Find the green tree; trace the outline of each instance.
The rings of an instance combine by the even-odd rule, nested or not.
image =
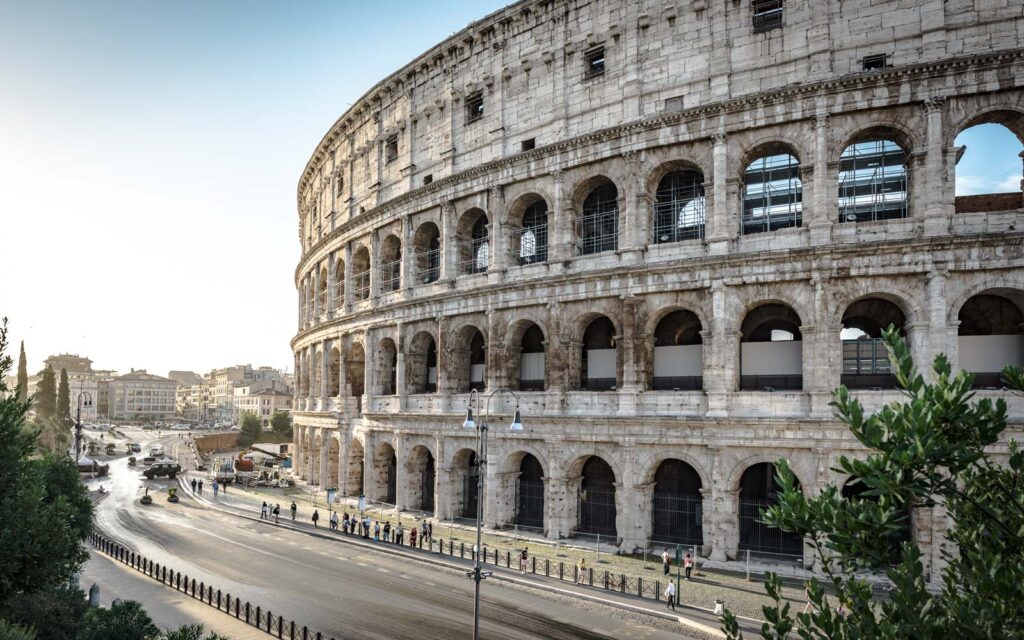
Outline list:
[[[56,417],[57,405],[57,393],[55,375],[53,370],[50,365],[47,365],[42,372],[34,398],[37,418],[41,420],[52,421]]]
[[[240,445],[246,447],[258,441],[262,432],[262,424],[258,416],[254,412],[246,411],[241,414],[240,421],[240,428],[241,432],[239,440]]]
[[[861,479],[869,499],[844,499],[839,488],[831,485],[809,499],[795,486],[795,478],[784,459],[777,464],[782,491],[778,503],[761,514],[767,524],[801,535],[813,549],[825,581],[811,580],[807,592],[814,611],[796,614],[780,598],[778,577],[769,573],[765,588],[776,606],[764,608],[763,638],[844,639],[953,638],[1024,638],[1024,455],[1013,440],[1006,441],[1007,418],[1005,401],[974,400],[971,374],[962,371],[954,375],[944,354],[934,358],[932,384],[915,371],[906,343],[891,326],[885,334],[891,361],[906,399],[869,416],[844,386],[834,392],[835,413],[870,452],[863,461],[840,457],[835,471]],[[949,519],[948,544],[942,549],[941,585],[930,590],[917,544],[905,541],[897,554],[889,541],[907,522],[909,509],[932,506]],[[883,573],[895,586],[889,598],[875,602],[865,572]],[[1024,390],[1024,374],[1009,366],[1002,373],[1014,390]],[[740,638],[735,617],[727,612],[723,624],[729,638]],[[995,446],[1005,447],[1005,465],[992,457]]]
[[[37,640],[37,634],[33,629],[27,628],[17,624],[0,619],[0,639],[5,640]]]
[[[69,381],[66,369],[61,368],[59,383],[57,393],[57,423],[63,427],[67,428],[74,424],[71,418],[70,409],[70,390]]]
[[[175,630],[168,631],[162,636],[161,640],[229,640],[223,636],[212,632],[208,635],[204,635],[205,629],[202,624],[196,624],[194,625],[184,625]]]
[[[276,433],[286,437],[292,437],[293,430],[292,425],[292,417],[290,412],[278,410],[273,413],[270,421],[272,430]]]
[[[82,542],[88,531],[91,506],[85,487],[78,482],[73,464],[65,458],[37,454],[38,431],[25,428],[29,403],[19,401],[17,396],[0,393],[0,458],[0,556],[0,607],[16,594],[36,592],[66,584],[88,557]],[[9,391],[1,380],[11,369],[12,361],[7,354],[7,324],[5,319],[0,326],[0,392]]]
[[[160,637],[160,632],[138,601],[124,600],[114,604],[109,608],[94,608],[87,611],[79,628],[77,640],[155,640]]]
[[[19,359],[17,373],[17,385],[16,389],[18,398],[22,403],[28,401],[28,385],[27,362],[24,345],[24,341],[21,341]]]
[[[75,640],[80,622],[88,607],[84,593],[79,589],[72,586],[61,586],[30,593],[19,593],[12,597],[0,607],[0,617],[34,630],[39,638],[47,640]],[[6,637],[0,632],[0,638]]]

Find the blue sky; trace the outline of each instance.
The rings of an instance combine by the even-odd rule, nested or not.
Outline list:
[[[293,365],[288,343],[296,328],[296,295],[291,277],[299,254],[295,192],[297,178],[318,141],[339,115],[370,86],[452,33],[502,6],[505,2],[481,0],[342,2],[72,2],[0,0],[0,218],[4,260],[0,274],[0,315],[10,316],[13,341],[25,339],[32,372],[48,354],[70,351],[91,357],[97,366],[125,371],[134,367],[165,375],[169,369],[205,370],[234,363]],[[1019,144],[984,132],[972,141],[958,171],[958,184],[977,193],[1001,189],[1020,177]]]

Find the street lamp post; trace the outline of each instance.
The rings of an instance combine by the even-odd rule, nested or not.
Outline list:
[[[478,455],[477,468],[478,480],[476,526],[476,541],[473,570],[467,574],[475,583],[474,606],[474,621],[473,636],[474,640],[479,640],[480,584],[492,573],[481,571],[482,539],[482,522],[484,495],[484,479],[486,474],[487,454],[487,433],[489,429],[486,423],[489,415],[489,401],[496,395],[507,393],[513,396],[516,402],[515,414],[509,429],[513,432],[521,432],[523,428],[519,408],[519,397],[511,390],[497,389],[486,395],[485,410],[479,425],[473,419],[473,402],[475,397],[477,412],[479,416],[481,394],[474,388],[470,394],[466,418],[462,426],[467,429],[476,429],[478,436]]]
[[[84,406],[91,407],[93,403],[91,393],[87,391],[82,391],[78,394],[77,401],[76,419],[75,430],[75,459],[76,465],[81,455],[80,451],[82,436],[81,411],[83,404],[83,399],[85,403]]]

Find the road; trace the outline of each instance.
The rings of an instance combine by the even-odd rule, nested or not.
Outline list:
[[[148,558],[305,625],[337,638],[446,638],[471,633],[473,610],[473,583],[464,576],[412,561],[403,561],[385,553],[333,542],[243,519],[211,509],[183,494],[180,504],[169,504],[160,493],[148,508],[138,504],[144,481],[151,487],[167,487],[170,480],[146,481],[122,458],[111,462],[111,477],[88,481],[94,485],[103,482],[111,495],[97,505],[96,521],[100,530],[132,546]],[[667,630],[675,625],[665,620],[649,625],[602,607],[572,604],[565,599],[507,587],[493,581],[482,586],[481,637],[494,639],[557,638],[608,639],[669,639],[689,636]],[[154,437],[129,433],[147,447]],[[175,436],[162,439],[170,452],[178,443]]]

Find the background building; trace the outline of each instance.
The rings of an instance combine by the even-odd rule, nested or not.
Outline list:
[[[152,374],[148,374],[145,370],[132,370],[131,373],[120,376],[109,382],[109,417],[113,419],[126,420],[161,420],[173,417],[175,413],[175,393],[177,384],[173,380]]]
[[[292,409],[292,391],[282,382],[274,380],[261,380],[234,387],[234,416],[236,422],[244,411],[252,412],[260,418],[264,427],[270,427],[270,419],[276,411],[285,411],[290,413]]]
[[[72,419],[76,418],[78,407],[78,397],[80,393],[85,392],[89,394],[93,403],[87,404],[83,401],[81,408],[81,421],[86,422],[95,422],[100,414],[98,401],[99,395],[96,372],[91,367],[92,361],[88,358],[79,356],[75,354],[60,354],[50,356],[44,360],[44,368],[47,364],[53,369],[58,385],[62,368],[67,371],[69,383],[71,414]]]

